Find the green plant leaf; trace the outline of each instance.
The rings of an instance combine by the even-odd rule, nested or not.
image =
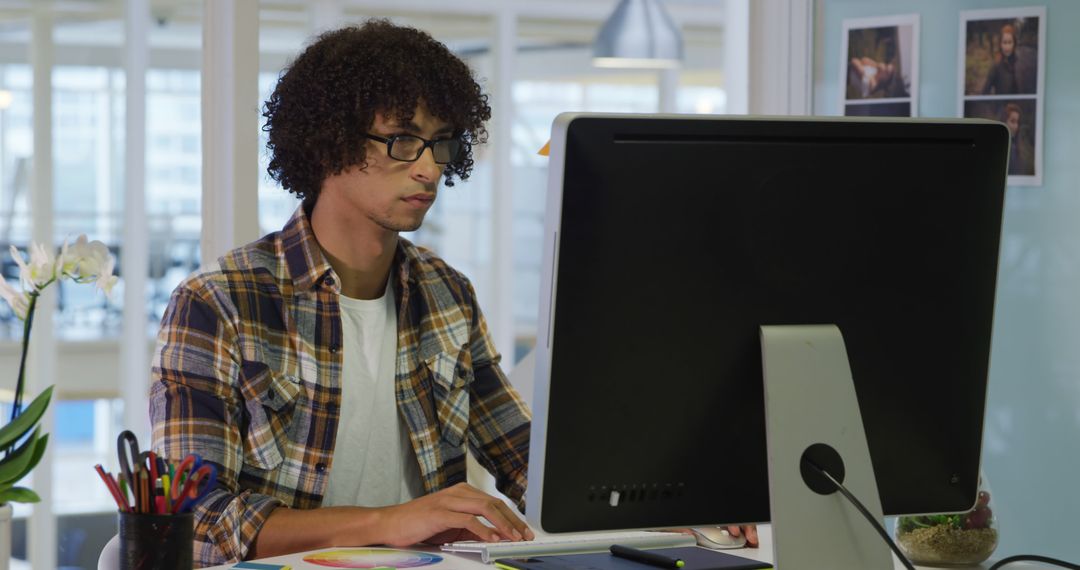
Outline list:
[[[22,437],[32,428],[36,425],[45,411],[49,403],[54,386],[50,386],[37,396],[29,406],[15,419],[0,429],[0,449],[7,448]]]
[[[916,528],[917,524],[915,520],[909,517],[900,517],[898,524],[902,532],[911,532]]]
[[[10,486],[17,482],[28,474],[34,469],[41,459],[47,446],[49,434],[43,434],[38,438],[30,455],[30,460],[23,468],[21,472],[10,479],[3,479],[1,476],[0,479],[5,485]]]
[[[38,439],[29,463],[25,468],[20,478],[27,474],[39,463],[45,451],[48,442],[49,434],[44,434]]]
[[[0,504],[7,502],[30,503],[37,503],[41,500],[37,493],[28,488],[22,487],[12,487],[4,491],[0,492]]]
[[[37,427],[32,435],[18,448],[0,461],[0,482],[8,483],[16,481],[20,478],[33,458],[34,452],[38,443],[40,427]]]
[[[12,476],[12,479],[0,482],[0,505],[7,501],[2,498],[8,490],[13,488],[14,483],[17,482],[27,475],[38,464],[42,457],[47,446],[49,435],[45,434],[36,439],[30,454],[30,460],[23,468],[20,474]],[[36,502],[41,499],[36,498],[31,501],[12,499],[18,502]],[[2,461],[0,461],[0,468],[6,468]],[[33,440],[27,440],[28,443]],[[35,493],[33,496],[38,497]]]

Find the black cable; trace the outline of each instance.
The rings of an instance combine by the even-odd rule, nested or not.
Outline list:
[[[805,463],[819,473],[825,476],[860,512],[871,524],[878,533],[886,542],[907,569],[915,570],[911,564],[901,552],[885,530],[870,512],[840,483],[829,473],[810,460],[803,458]],[[1053,565],[1072,570],[1080,570],[1080,565],[1049,557],[1038,555],[1014,555],[1001,560],[993,564],[988,570],[996,570],[1014,562],[1029,561]]]
[[[812,468],[826,477],[860,512],[866,518],[903,564],[908,570],[915,570],[913,565],[906,558],[882,526],[868,510],[864,507],[860,501],[856,498],[839,482],[828,472],[804,457],[803,461]]]
[[[1013,562],[1028,561],[1040,562],[1074,570],[1080,570],[1080,565],[1048,557],[1037,555],[1016,555],[1008,557],[997,562],[992,565],[989,570],[995,570]]]

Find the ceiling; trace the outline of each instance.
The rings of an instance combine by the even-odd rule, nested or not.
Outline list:
[[[587,52],[600,25],[616,4],[616,0],[470,0],[451,4],[441,0],[263,0],[259,1],[261,67],[278,70],[314,35],[315,23],[320,17],[331,25],[361,21],[371,17],[384,17],[426,30],[458,52],[471,57],[484,57],[494,40],[501,13],[515,13],[516,33],[520,53],[558,53],[583,52],[580,58],[573,54],[573,59],[588,59]],[[62,57],[93,58],[93,52],[122,50],[125,0],[0,0],[0,53],[0,61],[27,61],[22,53],[30,40],[30,22],[36,8],[50,6],[55,22],[55,39],[58,62]],[[172,66],[198,66],[204,0],[149,0],[152,21],[149,38],[151,47]],[[723,40],[722,25],[724,8],[722,0],[672,0],[665,3],[674,20],[681,23],[688,58],[684,69],[716,69],[721,65]]]

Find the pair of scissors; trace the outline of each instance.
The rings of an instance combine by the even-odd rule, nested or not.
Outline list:
[[[149,477],[145,490],[148,503],[143,506],[151,510],[148,512],[157,512],[157,503],[158,496],[156,490],[156,485],[159,480],[159,465],[157,455],[152,451],[148,450],[139,454],[139,469],[148,473]]]
[[[139,467],[148,471],[151,478],[151,482],[156,482],[159,477],[158,459],[156,454],[152,451],[147,450],[139,455]]]
[[[140,463],[143,457],[140,453],[137,438],[131,430],[124,430],[119,435],[117,441],[117,451],[121,474],[134,498],[136,512],[140,512],[140,502],[136,477]]]
[[[173,513],[185,512],[212,490],[215,486],[216,480],[216,470],[213,465],[203,464],[201,458],[196,454],[191,454],[185,458],[177,469],[175,477],[171,483],[171,489],[169,490]]]

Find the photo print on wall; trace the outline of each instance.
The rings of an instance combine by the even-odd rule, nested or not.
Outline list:
[[[905,117],[916,116],[918,108],[919,14],[843,20],[843,29],[841,73],[843,115],[848,116],[882,116]]]
[[[1042,161],[1043,94],[1045,50],[1045,6],[988,10],[964,11],[960,13],[960,37],[958,85],[958,111],[962,117],[996,120],[1006,124],[1011,134],[1008,179],[1010,185],[1042,185]]]

